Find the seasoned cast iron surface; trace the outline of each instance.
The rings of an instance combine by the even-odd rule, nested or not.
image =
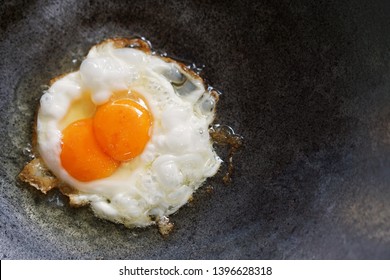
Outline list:
[[[390,11],[388,1],[287,1],[280,0],[236,1],[2,1],[0,9],[0,133],[1,141],[0,160],[0,259],[282,259],[363,259],[390,258]],[[55,191],[46,196],[18,181],[15,177],[29,158],[25,149],[31,140],[33,118],[41,94],[49,80],[59,74],[77,69],[81,58],[97,42],[108,37],[142,35],[151,41],[155,49],[200,66],[205,65],[202,75],[215,87],[223,92],[218,107],[218,122],[232,126],[245,140],[245,146],[235,159],[234,183],[225,187],[219,174],[206,184],[213,187],[213,194],[200,189],[193,203],[181,209],[172,218],[176,225],[175,230],[168,238],[162,238],[155,227],[138,230],[132,230],[95,218],[88,208],[71,209],[65,198]]]

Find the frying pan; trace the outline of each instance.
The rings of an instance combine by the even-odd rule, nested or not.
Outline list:
[[[390,259],[390,1],[303,1],[273,0],[245,1],[52,1],[36,0],[32,1],[2,1],[0,12],[0,92],[1,134],[0,259]],[[40,96],[51,78],[77,69],[82,58],[91,46],[104,39],[117,36],[143,36],[150,41],[155,49],[203,68],[201,75],[213,86],[222,92],[216,122],[230,126],[243,137],[245,145],[234,158],[235,170],[232,184],[224,185],[221,180],[223,171],[207,182],[213,189],[212,193],[200,189],[192,203],[182,208],[172,217],[176,228],[169,237],[163,238],[154,227],[133,230],[95,218],[88,208],[74,209],[68,206],[66,198],[54,190],[46,196],[18,181],[16,177],[29,158],[28,150],[32,135],[32,124]],[[226,155],[226,147],[216,147],[221,155]]]

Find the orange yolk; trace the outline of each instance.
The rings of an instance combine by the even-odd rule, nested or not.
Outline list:
[[[118,167],[119,163],[104,153],[99,146],[95,138],[93,130],[93,119],[84,119],[72,123],[64,129],[62,141],[62,151],[60,156],[62,164],[66,171],[77,180],[84,182],[99,179],[110,176]]]
[[[95,115],[91,118],[76,121],[67,126],[63,131],[61,159],[62,165],[67,172],[77,180],[85,182],[103,178],[110,176],[119,166],[120,162],[130,160],[141,154],[150,138],[149,133],[152,122],[152,117],[147,109],[132,99],[124,98],[105,103],[97,108]]]
[[[150,140],[149,132],[151,124],[151,117],[147,109],[131,99],[120,99],[105,104],[99,107],[96,112],[93,123],[94,131],[97,141],[104,152],[116,160],[121,161],[127,161],[132,159],[142,153],[146,144]]]

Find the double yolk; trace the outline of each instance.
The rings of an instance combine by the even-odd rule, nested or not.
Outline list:
[[[116,100],[110,101],[98,107],[94,115],[90,118],[85,118],[74,122],[68,125],[62,132],[62,149],[60,157],[62,166],[71,176],[80,181],[86,182],[104,178],[110,176],[120,166],[121,162],[126,162],[141,154],[150,138],[149,132],[152,122],[152,118],[147,108],[130,98],[122,98]]]

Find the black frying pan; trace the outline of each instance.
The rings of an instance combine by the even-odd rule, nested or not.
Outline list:
[[[1,134],[0,259],[227,259],[390,259],[390,3],[386,1],[267,1],[45,1],[2,1],[0,8],[0,91]],[[199,65],[206,64],[202,74],[212,85],[223,92],[218,107],[218,122],[231,126],[245,138],[245,146],[235,159],[235,171],[232,184],[225,186],[219,174],[208,182],[214,189],[212,195],[201,189],[193,202],[171,217],[176,224],[175,231],[167,238],[162,238],[154,227],[134,231],[96,218],[88,208],[73,209],[68,206],[66,198],[54,191],[45,196],[15,179],[28,157],[26,150],[31,139],[33,117],[42,91],[52,77],[77,69],[79,60],[93,44],[109,37],[142,35],[151,41],[155,49]]]

